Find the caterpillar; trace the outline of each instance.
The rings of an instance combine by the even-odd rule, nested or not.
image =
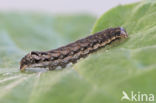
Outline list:
[[[96,51],[100,48],[112,43],[113,42],[119,39],[126,38],[128,37],[128,35],[124,28],[120,27],[115,27],[117,28],[109,28],[102,31],[89,36],[82,39],[76,41],[67,45],[63,46],[59,48],[47,51],[33,51],[29,53],[22,58],[20,62],[20,70],[24,72],[25,68],[49,68],[49,70],[54,70],[59,66],[61,66],[63,68],[65,68],[67,64],[71,63],[75,63],[81,58],[83,58],[87,56],[87,55]]]

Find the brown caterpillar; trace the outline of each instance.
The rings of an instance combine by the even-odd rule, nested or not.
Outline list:
[[[57,68],[56,67],[60,66],[63,68],[69,63],[76,63],[80,58],[85,57],[89,54],[99,49],[100,48],[105,46],[116,40],[129,37],[125,30],[121,27],[116,27],[118,28],[109,28],[103,31],[99,32],[96,33],[87,37],[76,41],[67,45],[53,50],[41,52],[39,51],[33,51],[29,53],[24,57],[22,59],[20,63],[20,70],[25,70],[25,68],[34,68],[38,67],[43,68],[49,68],[49,70],[53,70]]]

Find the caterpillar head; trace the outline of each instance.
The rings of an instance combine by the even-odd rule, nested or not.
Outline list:
[[[128,35],[125,29],[121,27],[119,27],[120,31],[120,37],[123,38],[127,38],[128,36]]]
[[[127,38],[128,36],[128,35],[125,29],[121,27],[116,27],[118,28],[114,28],[112,31],[113,33],[112,34],[117,37],[122,39],[123,38]]]
[[[128,35],[125,29],[121,27],[118,27],[114,28],[109,28],[105,30],[104,31],[104,35],[108,38],[106,39],[119,38],[117,39],[127,38],[128,36]]]

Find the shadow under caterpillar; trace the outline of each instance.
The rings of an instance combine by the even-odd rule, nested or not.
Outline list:
[[[119,39],[126,38],[128,37],[128,35],[126,31],[121,27],[118,27],[114,28],[109,28],[104,30],[100,32],[98,32],[85,38],[81,39],[69,44],[53,50],[47,51],[33,51],[29,53],[21,59],[20,64],[20,70],[24,72],[25,68],[49,68],[49,70],[54,70],[57,68],[55,67],[61,66],[62,68],[66,67],[67,64],[71,63],[75,63],[81,58],[85,57],[89,54],[99,49],[100,48],[105,46]]]

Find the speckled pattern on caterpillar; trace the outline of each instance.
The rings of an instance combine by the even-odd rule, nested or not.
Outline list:
[[[67,45],[53,50],[47,51],[33,51],[29,53],[25,56],[22,59],[20,63],[20,70],[22,71],[26,69],[24,68],[38,68],[36,67],[43,68],[49,68],[49,70],[53,70],[57,68],[55,67],[61,66],[63,69],[69,63],[75,63],[81,58],[85,57],[89,54],[99,49],[100,48],[105,46],[116,40],[124,38],[127,38],[128,36],[127,32],[121,27],[118,27],[114,28],[109,28],[100,32],[98,32],[85,38],[81,39]]]

